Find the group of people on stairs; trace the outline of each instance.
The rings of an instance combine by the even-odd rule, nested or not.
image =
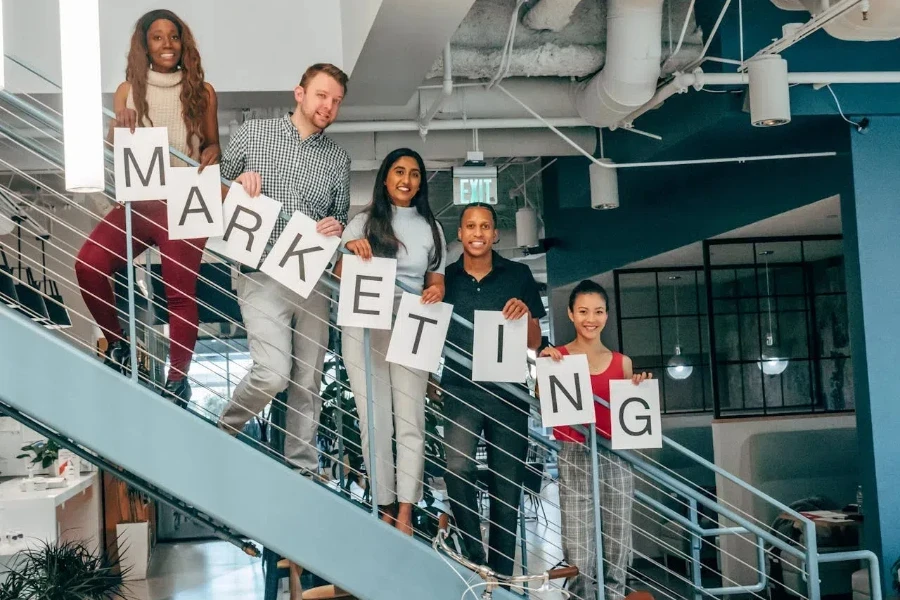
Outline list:
[[[233,134],[224,153],[219,146],[216,91],[205,79],[197,44],[187,24],[169,10],[152,10],[138,19],[130,42],[125,79],[115,92],[112,128],[167,127],[171,144],[204,167],[218,163],[223,177],[239,182],[252,198],[262,194],[281,202],[287,214],[299,211],[316,221],[319,234],[340,237],[345,250],[365,260],[375,257],[396,258],[398,279],[419,294],[423,303],[448,302],[457,314],[472,322],[476,310],[501,311],[506,319],[527,319],[528,348],[538,350],[542,341],[539,321],[545,314],[537,283],[526,265],[502,258],[493,248],[498,238],[497,215],[490,204],[469,204],[460,215],[457,233],[463,255],[449,263],[445,235],[430,208],[425,164],[419,153],[404,147],[387,154],[378,171],[370,204],[349,222],[350,155],[323,132],[336,119],[347,88],[347,75],[334,65],[321,63],[308,67],[294,91],[295,109],[278,118],[246,120]],[[502,574],[513,574],[519,501],[526,466],[529,407],[495,385],[473,383],[471,369],[447,359],[443,373],[447,491],[467,557]],[[242,267],[236,290],[253,363],[218,420],[220,429],[234,436],[279,393],[287,391],[285,459],[300,473],[314,476],[319,466],[316,439],[321,408],[320,385],[328,339],[329,294],[323,287],[303,299],[257,269]],[[345,327],[342,333],[343,356],[359,415],[366,463],[369,444],[374,444],[378,487],[374,492],[383,520],[406,534],[413,534],[413,508],[423,497],[427,373],[385,361],[389,332],[371,330],[375,416],[367,412],[362,328]],[[611,452],[600,450],[601,497],[592,498],[589,449],[583,436],[570,428],[557,428],[563,547],[566,560],[581,570],[569,589],[575,597],[593,598],[596,586],[593,504],[601,503],[606,599],[619,600],[625,596],[626,571],[631,561],[631,509],[634,483],[630,466]],[[170,324],[170,366],[162,395],[185,407],[192,397],[187,375],[198,334],[197,278],[206,240],[169,240],[165,200],[135,204],[132,242],[136,256],[155,244],[159,248]],[[130,342],[121,328],[110,277],[126,266],[125,211],[117,205],[96,226],[78,253],[75,270],[84,301],[107,341],[106,363],[115,369],[129,369]],[[569,354],[587,354],[594,395],[608,399],[610,379],[631,379],[637,384],[651,375],[634,372],[629,358],[606,348],[599,337],[608,317],[608,296],[601,286],[586,280],[573,289],[567,310],[577,336],[566,345],[544,347],[539,354],[558,360]],[[486,441],[490,504],[488,553],[482,540],[476,450],[481,438]],[[473,331],[452,322],[447,342],[471,354]],[[596,403],[598,433],[610,438],[610,411]],[[270,243],[282,232],[287,222],[280,216]],[[367,421],[376,419],[374,439],[369,439]],[[338,259],[333,272],[340,277],[343,264]]]

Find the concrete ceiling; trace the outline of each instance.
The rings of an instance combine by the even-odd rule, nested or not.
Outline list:
[[[537,4],[539,0],[528,0],[520,10],[520,18],[515,34],[509,72],[509,77],[585,77],[599,71],[605,61],[607,3],[603,0],[580,0],[565,29],[557,32],[531,30],[521,22],[521,17]],[[497,71],[516,0],[477,0],[454,33],[451,40],[454,78],[491,78]],[[663,12],[663,60],[668,59],[677,44],[681,29],[691,4],[690,0],[665,0]],[[698,57],[702,44],[702,33],[691,13],[684,42],[677,57],[666,64],[666,71],[670,72],[687,64]],[[442,62],[437,60],[429,73],[429,77],[438,77],[442,72]]]

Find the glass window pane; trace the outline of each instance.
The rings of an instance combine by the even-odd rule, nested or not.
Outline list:
[[[846,295],[829,295],[815,297],[816,315],[816,325],[815,330],[820,357],[850,356],[850,343],[847,316]]]
[[[677,380],[667,374],[664,376],[665,396],[665,403],[667,412],[692,411],[698,411],[703,410],[703,369],[695,367],[688,378]]]
[[[660,315],[676,315],[675,309],[677,304],[677,314],[684,315],[698,313],[695,277],[696,272],[688,271],[679,272],[660,272],[659,276],[660,294]]]
[[[715,269],[711,271],[712,285],[713,298],[728,298],[736,296],[735,274],[734,269],[726,268],[724,269]]]
[[[656,272],[630,273],[620,274],[619,280],[620,310],[622,317],[643,317],[656,316],[658,312],[658,307],[656,283]]]
[[[813,392],[811,388],[810,369],[812,364],[808,361],[796,360],[791,362],[782,375],[784,391],[784,407],[807,407],[811,406],[813,399]]]
[[[720,409],[724,411],[743,408],[742,376],[740,364],[720,364],[718,367],[718,390]]]
[[[635,368],[658,367],[662,365],[659,331],[659,320],[655,318],[623,319],[622,327],[623,353],[631,357]]]
[[[821,401],[826,410],[855,410],[855,402],[853,382],[852,364],[850,358],[839,358],[837,359],[824,359],[820,361],[820,376],[819,385]]]

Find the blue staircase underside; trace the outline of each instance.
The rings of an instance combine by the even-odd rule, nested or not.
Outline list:
[[[429,546],[406,536],[323,487],[296,474],[284,466],[108,368],[95,358],[58,339],[54,334],[2,306],[0,318],[0,400],[181,499],[219,521],[248,536],[359,597],[374,600],[418,599],[459,600],[466,588],[464,581],[478,578],[460,567],[455,571]],[[504,590],[496,590],[495,599],[510,600],[516,596]]]

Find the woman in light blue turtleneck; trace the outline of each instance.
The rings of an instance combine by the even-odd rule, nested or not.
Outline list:
[[[348,250],[363,259],[378,257],[397,258],[397,278],[422,296],[422,303],[435,303],[443,300],[446,245],[443,234],[430,209],[424,163],[420,155],[411,149],[401,148],[390,153],[384,160],[378,173],[371,204],[351,221],[343,233],[343,242]],[[372,360],[375,410],[375,446],[377,481],[376,495],[384,520],[407,534],[412,535],[413,506],[421,500],[423,494],[425,401],[428,373],[387,362],[385,358],[392,331],[372,329],[371,334]],[[362,328],[344,327],[342,339],[343,355],[360,418],[363,456],[369,470],[366,390],[364,365],[363,332]],[[392,436],[397,437],[396,465],[392,445]]]

